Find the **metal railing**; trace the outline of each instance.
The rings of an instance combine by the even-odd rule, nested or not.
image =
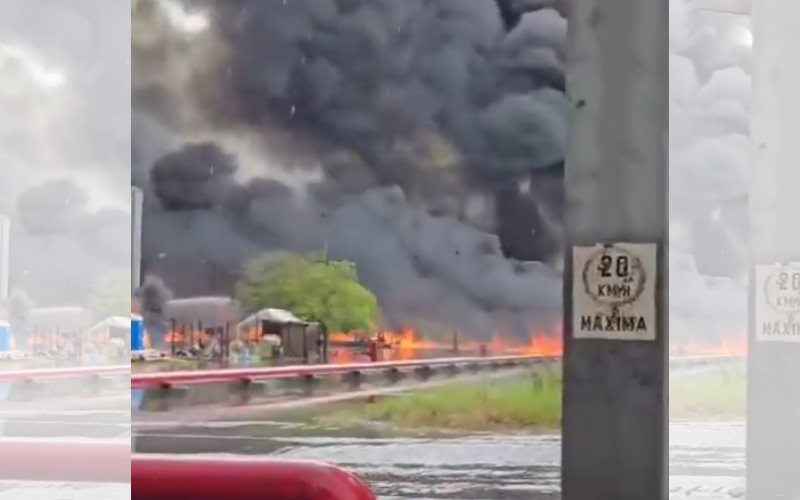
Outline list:
[[[131,389],[162,388],[203,384],[257,381],[271,379],[285,379],[382,372],[393,373],[412,370],[456,369],[472,369],[512,367],[527,364],[548,362],[560,359],[556,357],[530,356],[502,356],[490,357],[446,358],[383,362],[315,365],[298,365],[294,366],[196,371],[183,371],[133,374],[131,378]]]
[[[356,390],[368,384],[375,391],[414,389],[416,383],[445,383],[456,380],[456,376],[492,372],[502,377],[506,371],[528,367],[557,368],[561,356],[516,356],[445,358],[382,362],[294,366],[133,374],[131,378],[131,403],[133,409],[145,411],[168,411],[180,406],[239,405],[251,403],[257,398],[277,402],[289,397],[324,395],[357,396],[362,393]],[[670,358],[670,371],[728,364],[744,358],[737,356],[695,356]]]
[[[111,365],[109,366],[88,366],[65,368],[55,368],[29,369],[6,371],[0,371],[0,382],[18,382],[28,380],[48,380],[92,376],[109,376],[124,375],[132,373],[130,365]]]
[[[0,371],[0,401],[23,401],[43,398],[63,398],[77,396],[96,395],[107,389],[117,386],[127,385],[130,379],[131,365],[114,365],[112,366],[88,366],[84,367],[33,369],[6,371]]]
[[[517,356],[477,357],[425,359],[403,361],[313,365],[301,365],[278,367],[165,372],[133,374],[131,378],[131,389],[162,388],[206,384],[256,381],[272,379],[284,379],[382,372],[392,372],[425,369],[464,369],[501,368],[561,361],[561,357],[547,356]],[[720,356],[695,356],[670,358],[670,368],[733,362],[744,358],[740,356]]]
[[[686,368],[690,368],[708,366],[714,366],[737,363],[746,359],[746,356],[742,355],[709,355],[705,356],[697,356],[671,357],[669,361],[670,365],[670,369]]]

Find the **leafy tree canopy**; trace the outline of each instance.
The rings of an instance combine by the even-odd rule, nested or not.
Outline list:
[[[236,292],[237,298],[248,311],[253,312],[265,308],[276,308],[288,310],[306,321],[323,321],[330,331],[347,331],[369,328],[374,324],[378,309],[377,300],[373,294],[359,282],[355,265],[346,261],[328,261],[318,254],[279,253],[260,255],[246,262]]]

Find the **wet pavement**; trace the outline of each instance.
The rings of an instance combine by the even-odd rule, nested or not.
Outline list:
[[[368,481],[382,500],[558,500],[560,440],[558,435],[531,435],[493,434],[466,436],[456,434],[388,436],[386,429],[378,427],[356,429],[272,421],[264,415],[248,412],[207,422],[180,422],[168,413],[135,422],[136,450],[144,452],[249,454],[323,460],[348,468]],[[670,429],[670,500],[728,500],[744,497],[744,425],[737,422],[674,422]],[[130,397],[126,394],[78,400],[0,405],[0,434],[9,437],[65,437],[95,439],[131,439]],[[27,500],[119,500],[131,498],[130,484],[86,484],[0,482],[0,498]]]
[[[7,438],[82,439],[117,439],[129,442],[131,433],[130,418],[130,397],[128,392],[100,397],[20,403],[3,403],[0,407],[0,436]],[[130,484],[67,483],[55,482],[0,481],[0,498],[18,500],[129,500],[131,493]]]
[[[556,435],[521,435],[499,434],[468,436],[449,435],[405,437],[383,437],[378,429],[346,429],[248,418],[190,425],[169,429],[154,422],[135,424],[136,450],[144,452],[248,454],[319,460],[336,464],[352,470],[368,481],[382,500],[479,500],[555,500],[559,498],[560,437]],[[744,426],[739,423],[708,423],[686,422],[671,425],[670,474],[670,500],[725,500],[743,497],[744,480]]]

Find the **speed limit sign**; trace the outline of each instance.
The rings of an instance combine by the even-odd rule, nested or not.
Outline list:
[[[800,342],[800,263],[790,263],[786,264],[776,263],[777,264],[757,266],[755,274],[755,337],[757,341],[778,342]]]
[[[615,243],[608,245],[582,246],[573,248],[573,273],[572,306],[573,334],[575,338],[597,338],[619,340],[656,340],[655,289],[657,274],[656,244]]]

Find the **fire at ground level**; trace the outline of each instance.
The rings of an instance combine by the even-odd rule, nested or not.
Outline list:
[[[473,355],[526,355],[559,356],[563,354],[563,339],[559,328],[554,328],[550,331],[541,330],[532,332],[527,340],[499,332],[492,333],[487,341],[473,340],[454,331],[448,340],[430,338],[411,328],[398,331],[383,330],[375,332],[328,332],[325,361],[329,363],[342,363],[380,361],[397,361],[437,357]],[[224,362],[233,365],[252,364],[285,364],[282,359],[281,344],[287,337],[272,340],[255,329],[231,332],[225,328],[210,332],[197,326],[184,326],[179,328],[168,330],[164,335],[161,349],[164,356],[173,355],[204,358],[210,361]],[[704,356],[715,355],[742,356],[747,354],[747,341],[743,335],[732,335],[716,340],[691,339],[684,342],[672,342],[670,349],[670,356]]]

